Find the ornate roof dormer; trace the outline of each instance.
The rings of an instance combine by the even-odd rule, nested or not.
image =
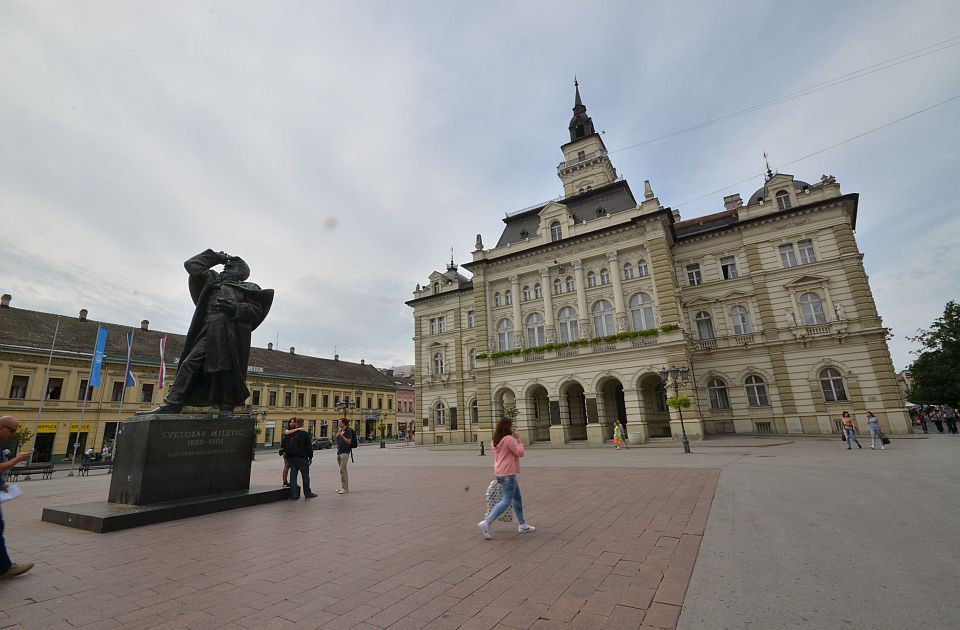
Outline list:
[[[579,85],[575,78],[575,104],[573,108],[574,114],[570,121],[569,125],[570,141],[572,142],[595,133],[594,127],[591,119],[586,113],[586,107],[583,105],[579,91]]]

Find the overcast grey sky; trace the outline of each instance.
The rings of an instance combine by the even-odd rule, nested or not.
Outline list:
[[[813,183],[823,174],[835,174],[844,192],[860,192],[857,236],[880,312],[895,335],[890,344],[897,370],[911,363],[909,336],[941,314],[946,301],[958,298],[960,141],[960,99],[799,162],[792,161],[960,94],[960,38],[904,63],[689,132],[634,146],[659,136],[772,100],[960,35],[960,4],[953,0],[905,2],[427,2],[144,2],[1,0],[0,16],[0,200],[5,236],[0,256],[0,290],[14,295],[13,306],[73,315],[87,307],[92,319],[185,332],[192,310],[181,261],[208,247],[243,256],[253,269],[251,280],[278,292],[273,310],[253,343],[275,342],[303,353],[385,365],[413,363],[411,291],[454,252],[457,263],[467,262],[478,232],[489,247],[499,237],[503,214],[557,196],[563,191],[556,174],[573,102],[573,75],[617,169],[640,195],[646,178],[662,202],[689,218],[722,210],[722,196],[738,192],[745,198],[761,185],[765,150],[773,168]]]

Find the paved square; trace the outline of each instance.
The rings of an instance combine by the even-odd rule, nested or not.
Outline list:
[[[697,555],[719,473],[718,469],[526,467],[521,474],[527,518],[539,528],[532,534],[518,534],[516,524],[494,523],[492,541],[482,539],[475,524],[483,517],[483,491],[491,478],[491,459],[462,451],[456,454],[469,466],[389,466],[389,453],[410,458],[411,453],[363,448],[350,472],[353,493],[342,497],[333,492],[336,476],[330,452],[319,453],[313,467],[316,500],[272,504],[109,534],[96,534],[39,522],[41,506],[104,498],[107,476],[23,482],[26,496],[5,506],[8,545],[15,560],[32,560],[38,564],[30,574],[0,585],[0,628],[305,628],[604,628],[675,627]],[[279,482],[279,460],[261,453],[253,476],[256,483]],[[431,451],[410,448],[420,462],[430,462]]]

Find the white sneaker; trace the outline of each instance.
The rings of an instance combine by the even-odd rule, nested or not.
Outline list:
[[[481,521],[478,526],[484,538],[489,540],[491,537],[489,525],[485,521]]]
[[[536,528],[529,524],[525,523],[519,525],[518,529],[518,533],[525,533],[532,532],[536,531]]]
[[[874,450],[876,450],[875,446],[871,445],[870,448]]]

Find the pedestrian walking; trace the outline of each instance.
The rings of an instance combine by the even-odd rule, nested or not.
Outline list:
[[[0,511],[0,580],[12,578],[27,572],[33,567],[33,563],[13,563],[9,556],[5,545],[4,534],[4,523],[1,509]],[[24,451],[19,453],[11,459],[7,459],[6,451],[1,451],[0,456],[0,490],[7,490],[7,485],[2,479],[2,475],[9,469],[30,457],[33,451]],[[10,440],[19,428],[19,421],[11,416],[2,416],[0,420],[0,443],[4,443]]]
[[[951,405],[944,405],[943,409],[944,418],[949,434],[958,434],[957,419],[957,412]]]
[[[940,409],[935,407],[931,413],[932,419],[937,429],[938,433],[944,433],[943,422],[943,417]]]
[[[478,525],[484,538],[491,539],[490,524],[495,520],[511,505],[518,521],[518,533],[534,532],[536,528],[525,521],[520,487],[517,478],[519,471],[519,460],[524,454],[524,445],[510,418],[502,418],[496,426],[492,441],[492,448],[494,452],[494,471],[497,482],[502,486],[502,498]]]
[[[840,421],[842,430],[844,431],[844,435],[848,450],[852,448],[852,443],[856,443],[858,447],[862,449],[862,446],[857,439],[858,428],[855,419],[851,417],[848,411],[843,411]]]
[[[613,439],[616,450],[620,450],[622,442],[624,442],[622,429],[620,424],[617,420],[613,420]]]
[[[287,443],[285,447],[286,458],[290,467],[290,499],[295,500],[300,498],[300,489],[297,480],[299,474],[303,489],[303,495],[305,499],[313,498],[318,495],[311,491],[309,470],[313,457],[312,440],[309,432],[303,429],[303,420],[298,418],[295,422],[296,429],[287,436]]]
[[[871,443],[870,448],[876,451],[876,444],[879,440],[881,450],[886,450],[882,440],[883,437],[879,425],[877,417],[869,411],[865,411],[865,415],[871,435]]]
[[[921,425],[922,430],[924,434],[928,434],[928,417],[926,413],[922,409],[918,415]]]
[[[340,478],[340,487],[337,492],[340,494],[345,494],[349,492],[348,472],[348,464],[352,457],[352,450],[358,446],[357,432],[349,426],[349,420],[346,418],[341,418],[339,422],[339,430],[336,435],[337,451],[337,461],[339,466]]]

